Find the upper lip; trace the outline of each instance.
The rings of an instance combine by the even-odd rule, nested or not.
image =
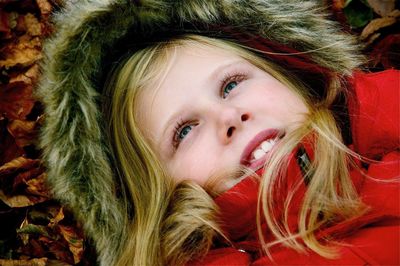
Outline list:
[[[271,139],[275,139],[279,134],[279,130],[275,129],[267,129],[260,132],[252,139],[250,141],[246,146],[244,150],[241,155],[240,162],[242,165],[249,166],[250,164],[252,153],[263,141]]]

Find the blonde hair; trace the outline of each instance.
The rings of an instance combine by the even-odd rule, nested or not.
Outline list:
[[[217,209],[210,195],[202,188],[190,182],[176,184],[171,177],[167,175],[157,155],[157,151],[153,151],[140,130],[135,117],[138,96],[141,90],[146,89],[156,81],[160,81],[165,70],[172,61],[175,48],[184,45],[191,45],[215,47],[230,51],[242,57],[259,68],[269,73],[300,96],[308,107],[310,111],[305,123],[299,128],[285,137],[276,152],[267,163],[268,170],[261,179],[259,201],[262,211],[258,214],[259,235],[265,251],[273,244],[282,243],[302,252],[305,246],[326,257],[333,257],[335,253],[333,249],[316,238],[315,233],[317,229],[334,221],[347,219],[361,214],[364,209],[351,182],[348,169],[348,148],[342,143],[341,135],[330,108],[333,101],[341,91],[340,80],[333,76],[325,97],[318,99],[312,96],[308,87],[278,66],[267,61],[252,51],[235,43],[227,41],[194,35],[187,35],[165,42],[159,42],[135,52],[118,65],[106,83],[105,92],[111,99],[105,101],[104,111],[108,125],[109,141],[112,147],[116,170],[124,186],[127,218],[130,222],[126,226],[129,234],[123,246],[117,265],[182,265],[195,256],[201,256],[208,251],[216,234],[220,233],[216,220]],[[275,185],[287,165],[287,156],[305,136],[312,133],[316,136],[315,158],[309,169],[310,182],[300,211],[298,233],[293,233],[288,229],[287,215],[290,198],[289,194],[283,218],[274,216],[274,199]],[[260,224],[263,217],[277,240],[273,243],[266,243]],[[300,245],[299,239],[305,242]]]

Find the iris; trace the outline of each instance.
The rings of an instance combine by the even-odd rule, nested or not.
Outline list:
[[[227,98],[226,97],[238,84],[238,82],[237,81],[234,81],[230,82],[224,87],[223,92],[223,98]]]

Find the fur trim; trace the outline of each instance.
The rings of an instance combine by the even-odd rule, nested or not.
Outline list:
[[[115,195],[116,182],[109,159],[109,153],[103,134],[103,124],[98,104],[101,87],[98,83],[102,75],[105,53],[110,50],[128,34],[138,41],[161,32],[168,33],[172,29],[179,31],[199,29],[205,33],[214,25],[227,25],[239,31],[253,33],[303,52],[313,51],[309,55],[318,64],[341,76],[348,76],[360,63],[362,58],[357,54],[359,49],[351,37],[340,32],[337,24],[326,19],[322,8],[313,1],[249,0],[220,0],[143,0],[139,1],[117,0],[82,0],[72,1],[61,11],[54,16],[57,32],[45,45],[45,55],[42,79],[38,89],[38,96],[45,105],[46,121],[42,128],[41,145],[45,162],[48,168],[48,179],[56,198],[69,205],[83,222],[87,234],[94,240],[101,265],[113,265],[125,236],[123,208]]]

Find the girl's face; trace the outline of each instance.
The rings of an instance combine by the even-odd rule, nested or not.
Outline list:
[[[176,55],[158,90],[146,88],[139,96],[138,103],[140,112],[136,114],[141,129],[152,146],[159,154],[162,162],[168,171],[177,181],[192,180],[200,185],[204,186],[210,177],[234,169],[241,165],[256,170],[263,166],[267,153],[279,140],[284,134],[295,129],[303,120],[308,110],[305,104],[299,96],[272,76],[231,52],[212,47],[187,45],[176,49]],[[217,185],[216,190],[222,192],[235,184],[235,180]]]

